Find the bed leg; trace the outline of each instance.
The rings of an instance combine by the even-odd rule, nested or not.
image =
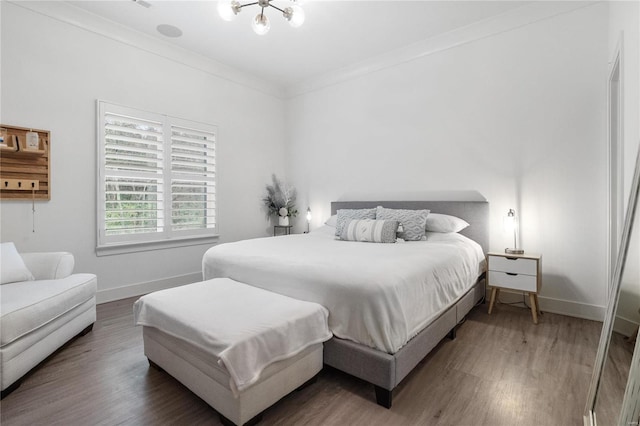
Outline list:
[[[385,408],[390,409],[392,405],[392,394],[393,390],[388,390],[378,386],[374,384],[376,396],[376,400],[377,404]]]
[[[456,336],[456,327],[453,327],[450,331],[447,336],[452,340],[455,340]]]

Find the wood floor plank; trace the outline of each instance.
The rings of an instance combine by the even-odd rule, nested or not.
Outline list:
[[[264,413],[262,425],[491,425],[580,425],[601,327],[600,323],[546,313],[541,316],[538,326],[533,324],[528,310],[498,304],[489,317],[486,305],[474,309],[459,329],[455,340],[444,339],[394,391],[394,406],[389,410],[376,405],[373,386],[326,366],[317,382],[284,398]],[[143,353],[141,329],[133,325],[132,306],[134,298],[98,305],[98,319],[92,332],[80,338],[48,360],[44,365],[26,378],[21,387],[0,402],[0,422],[4,425],[220,425],[218,415],[214,410],[169,375],[150,367]],[[606,386],[624,388],[620,374],[614,375]]]

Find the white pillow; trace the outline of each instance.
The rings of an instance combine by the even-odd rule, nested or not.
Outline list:
[[[337,224],[337,215],[332,215],[324,224],[335,228]]]
[[[426,223],[426,231],[430,232],[451,233],[451,232],[455,233],[459,232],[469,226],[469,223],[460,218],[454,216],[434,213],[430,213],[427,218]]]
[[[0,285],[9,283],[35,280],[32,274],[26,266],[22,258],[18,252],[13,242],[0,243]]]

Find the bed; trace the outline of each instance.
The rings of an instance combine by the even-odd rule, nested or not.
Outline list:
[[[359,202],[332,202],[332,215],[339,209],[374,208],[379,205],[396,209],[428,209],[433,213],[449,214],[463,219],[471,225],[457,234],[427,234],[427,240],[392,244],[381,244],[337,241],[326,227],[304,234],[248,240],[211,247],[203,258],[203,279],[225,277],[299,299],[320,303],[329,310],[329,325],[334,337],[324,346],[324,363],[372,383],[375,387],[377,402],[386,407],[391,407],[393,389],[438,342],[448,334],[455,337],[455,327],[475,304],[484,298],[484,257],[488,243],[488,203],[484,201],[395,202],[381,201]]]

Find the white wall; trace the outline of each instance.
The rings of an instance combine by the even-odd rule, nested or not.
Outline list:
[[[316,227],[329,215],[329,202],[359,193],[376,193],[387,198],[414,197],[427,190],[479,190],[491,203],[491,246],[494,251],[513,245],[502,229],[502,218],[511,207],[521,214],[522,244],[527,251],[543,253],[543,286],[541,300],[542,309],[601,319],[606,298],[607,167],[606,120],[606,94],[608,34],[608,5],[601,3],[499,33],[438,51],[348,80],[299,95],[287,103],[289,174],[299,189],[302,207],[307,200],[315,214],[313,223]]]
[[[623,125],[623,145],[624,205],[626,210],[634,169],[639,147],[640,131],[640,7],[638,2],[611,2],[609,8],[609,60],[613,59],[617,47],[621,39],[622,49]],[[622,278],[622,285],[617,314],[619,319],[616,323],[616,329],[626,334],[630,334],[640,323],[640,269],[640,214],[635,223],[629,250],[628,259],[625,272]]]
[[[121,255],[97,257],[95,253],[96,237],[96,98],[137,108],[217,125],[219,130],[217,149],[219,221],[222,242],[267,235],[267,225],[262,212],[260,199],[272,173],[284,174],[284,106],[282,100],[173,59],[61,21],[27,9],[20,4],[2,2],[1,123],[51,130],[51,201],[36,203],[36,233],[31,233],[31,204],[27,202],[1,201],[1,241],[14,241],[20,251],[70,250],[76,257],[76,271],[97,273],[101,301],[195,280],[200,276],[202,255],[209,245],[203,245]],[[49,2],[46,7],[64,7]]]

